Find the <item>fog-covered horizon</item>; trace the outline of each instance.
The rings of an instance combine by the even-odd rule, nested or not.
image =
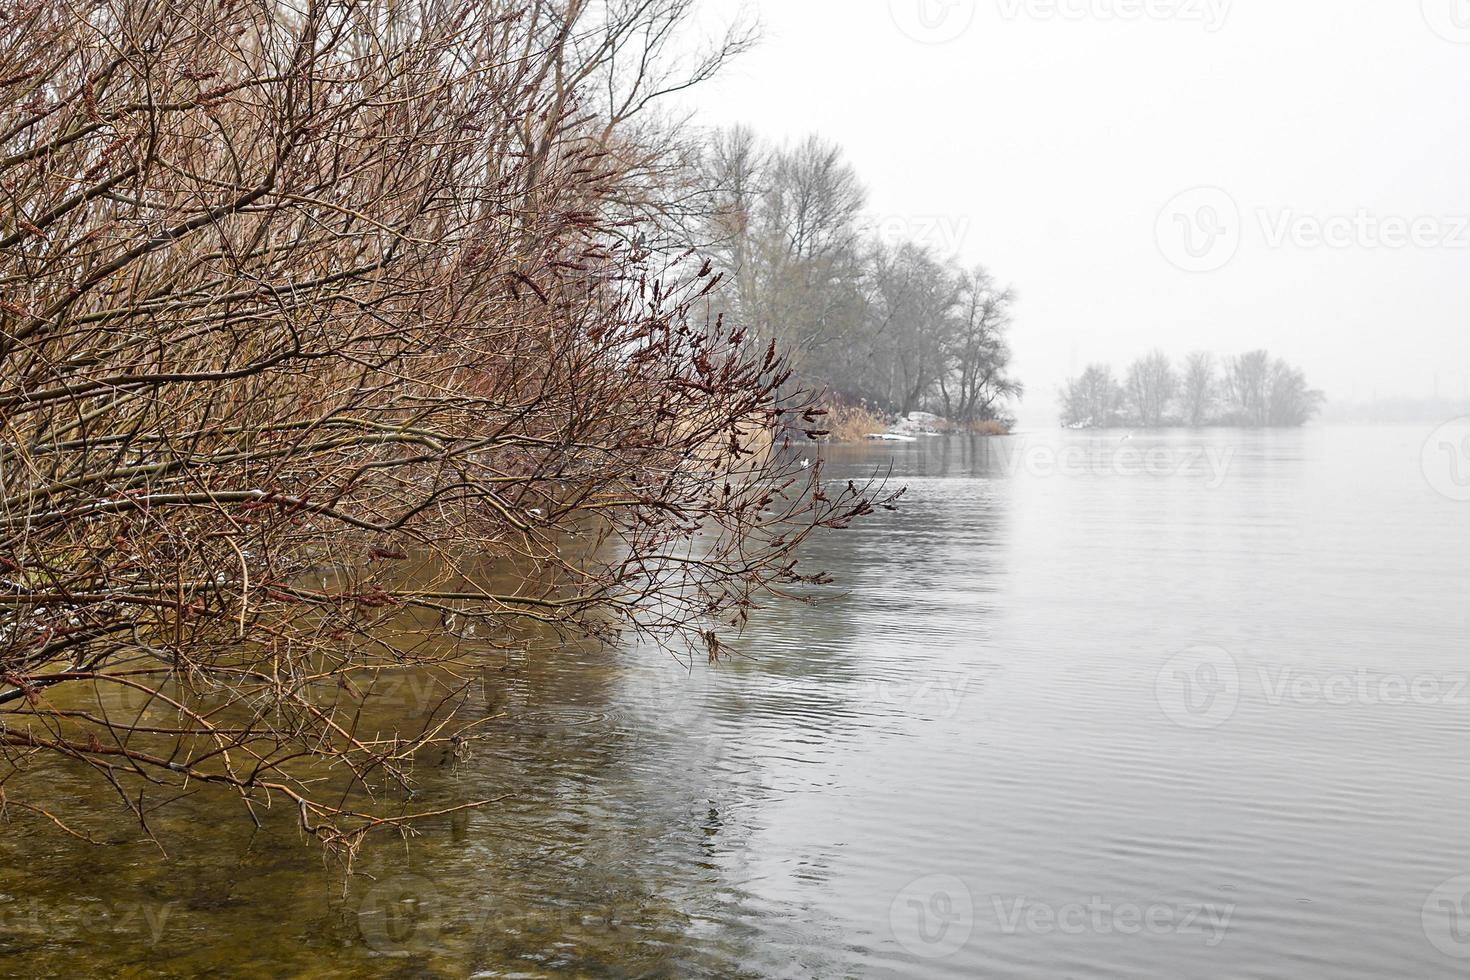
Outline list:
[[[716,80],[686,96],[697,124],[748,123],[771,140],[794,140],[814,131],[842,146],[868,188],[870,211],[880,225],[966,264],[980,263],[1017,290],[1014,371],[1029,390],[1018,414],[1029,425],[1054,413],[1056,387],[1094,360],[1122,368],[1156,347],[1179,359],[1197,348],[1227,355],[1261,347],[1300,365],[1333,405],[1470,396],[1470,337],[1463,315],[1470,296],[1470,134],[1457,117],[1470,92],[1470,26],[1462,27],[1450,0],[1391,4],[1310,0],[1288,5],[1206,0],[812,0],[795,3],[708,0],[705,15],[711,24],[744,14],[761,20],[763,41]]]

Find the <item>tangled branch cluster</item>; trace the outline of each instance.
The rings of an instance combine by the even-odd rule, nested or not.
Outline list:
[[[415,756],[462,746],[477,723],[455,710],[464,669],[492,649],[536,635],[597,635],[626,628],[718,652],[720,627],[739,623],[759,596],[804,581],[794,551],[815,528],[843,526],[880,503],[866,486],[830,492],[784,448],[821,424],[776,352],[701,314],[721,276],[670,238],[678,194],[665,188],[666,152],[635,119],[658,93],[702,77],[744,41],[735,34],[678,73],[663,51],[688,0],[591,5],[579,0],[277,2],[273,0],[22,0],[0,6],[0,702],[0,797],[72,828],[47,806],[47,765],[82,765],[109,783],[138,820],[184,787],[215,786],[257,809],[284,802],[321,842],[351,848],[371,829],[403,825]],[[410,666],[444,677],[445,699],[420,718],[364,723],[375,683]]]

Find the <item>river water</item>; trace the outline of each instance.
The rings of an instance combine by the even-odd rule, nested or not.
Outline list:
[[[470,761],[425,774],[428,790],[507,799],[484,811],[436,822],[416,841],[370,847],[346,883],[291,831],[252,832],[240,813],[186,803],[159,824],[160,838],[189,841],[164,860],[151,844],[95,849],[23,820],[8,826],[0,882],[0,973],[10,976],[798,977],[1281,978],[1463,977],[1470,961],[1470,605],[1470,504],[1456,444],[1425,447],[1430,428],[1316,428],[1293,432],[1035,433],[1002,439],[954,438],[827,449],[834,481],[888,467],[910,488],[902,509],[816,541],[809,560],[832,571],[846,591],[817,606],[783,601],[760,613],[728,663],[685,670],[654,649],[568,650],[487,670],[482,710],[500,716]],[[60,791],[114,806],[81,774],[61,778]]]

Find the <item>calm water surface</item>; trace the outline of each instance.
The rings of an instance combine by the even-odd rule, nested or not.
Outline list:
[[[161,836],[196,841],[165,860],[149,845],[94,850],[22,821],[8,826],[0,882],[0,971],[7,975],[812,977],[1273,978],[1464,977],[1470,948],[1470,694],[1470,506],[1438,494],[1420,465],[1427,429],[1337,429],[1276,433],[1041,433],[996,440],[945,439],[829,450],[834,481],[888,465],[911,488],[902,510],[817,542],[810,560],[831,569],[849,592],[815,608],[792,602],[760,614],[731,663],[687,672],[651,649],[569,652],[488,671],[482,710],[503,716],[470,762],[426,775],[430,788],[509,798],[486,811],[432,825],[418,841],[370,848],[346,886],[289,830],[252,834],[236,811],[175,810]],[[95,783],[68,776],[62,791],[105,804]]]

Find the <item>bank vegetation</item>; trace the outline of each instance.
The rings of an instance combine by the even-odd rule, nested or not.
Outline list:
[[[797,563],[797,549],[816,528],[840,528],[889,501],[876,487],[827,483],[793,445],[825,436],[824,418],[772,334],[722,298],[720,256],[696,248],[709,215],[690,205],[694,139],[658,117],[660,97],[705,79],[752,40],[741,27],[689,47],[690,0],[275,1],[33,0],[4,3],[0,37],[0,793],[6,817],[34,816],[89,840],[110,830],[97,814],[74,814],[56,794],[58,766],[95,776],[145,835],[158,808],[199,790],[237,801],[252,818],[283,807],[311,838],[349,853],[372,830],[402,829],[426,811],[413,798],[415,764],[471,750],[478,719],[458,710],[477,664],[541,637],[598,638],[629,631],[711,658],[762,598],[822,579]],[[381,679],[406,669],[434,670],[443,696],[424,712],[364,722]],[[953,379],[952,397],[979,407],[973,382]],[[978,309],[992,288],[971,282]]]

